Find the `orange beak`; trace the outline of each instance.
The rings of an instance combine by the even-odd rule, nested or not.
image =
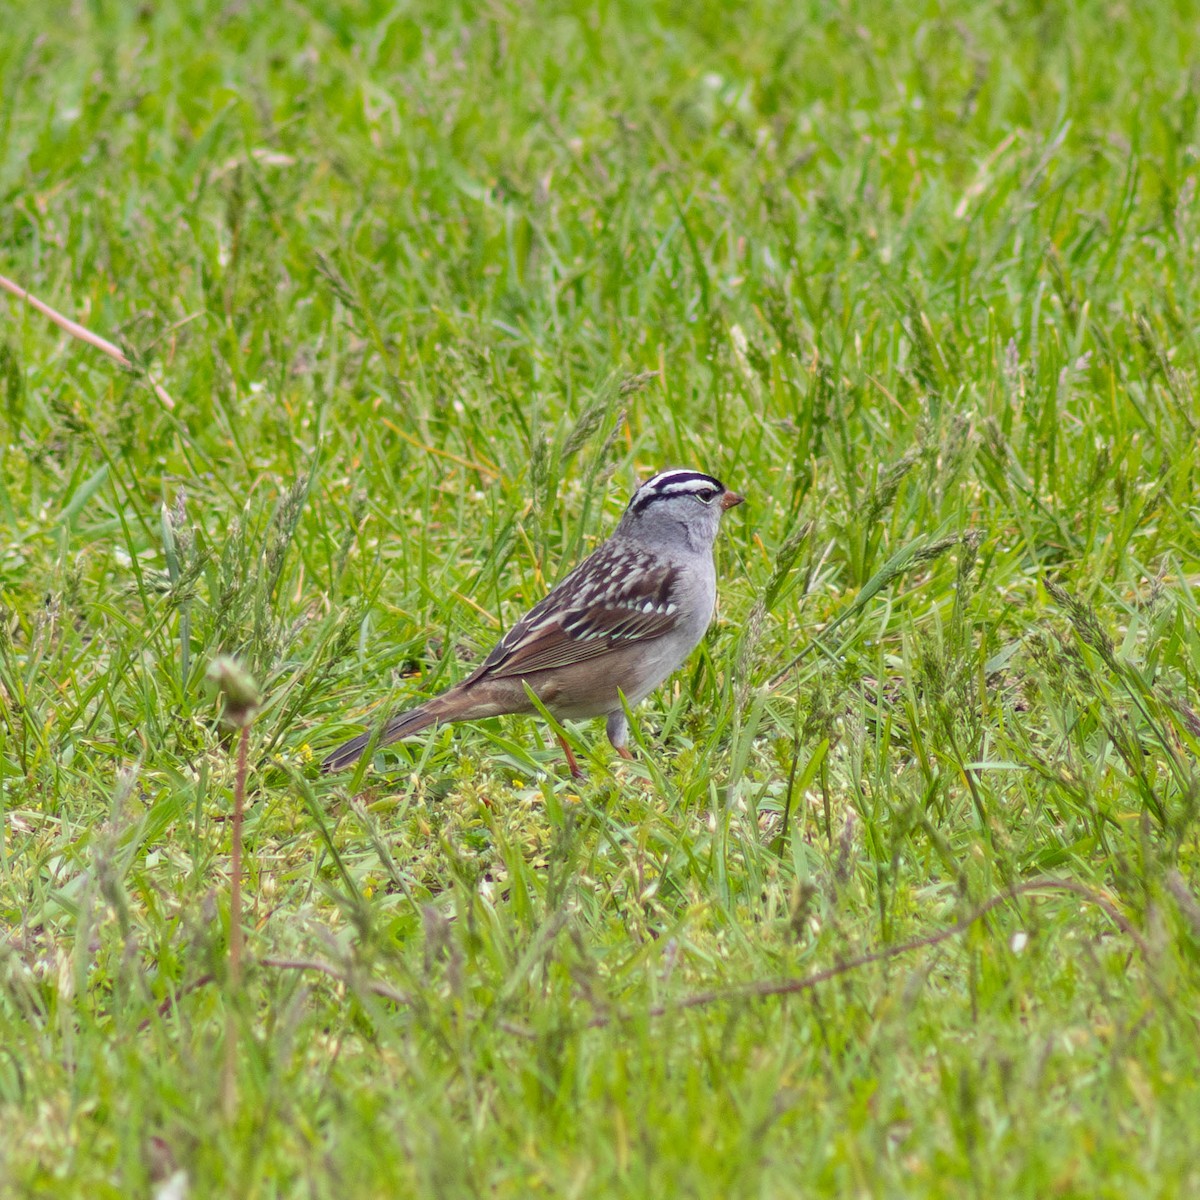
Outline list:
[[[741,504],[746,500],[742,495],[727,490],[722,496],[720,500],[720,506],[722,510],[728,510]]]

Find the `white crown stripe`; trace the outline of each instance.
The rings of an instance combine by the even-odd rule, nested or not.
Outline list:
[[[690,481],[673,483],[656,489],[656,494],[661,495],[709,493],[717,490],[712,484],[706,481]]]

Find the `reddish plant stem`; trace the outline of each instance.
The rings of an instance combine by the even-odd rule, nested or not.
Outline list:
[[[229,964],[228,986],[230,1003],[227,1009],[225,1049],[222,1096],[226,1119],[232,1121],[237,1114],[237,1075],[238,1041],[236,998],[241,984],[243,948],[242,911],[242,831],[245,789],[248,766],[249,721],[241,725],[239,736],[233,819],[231,834]]]
[[[248,750],[249,724],[242,726],[239,737],[237,768],[234,799],[234,810],[231,837],[231,857],[230,866],[231,880],[230,903],[229,971],[230,988],[236,990],[241,981],[243,948],[242,909],[242,832],[245,788],[248,769]]]
[[[22,299],[73,337],[100,350],[124,368],[132,370],[133,365],[127,356],[114,344],[60,313],[8,278],[0,275],[0,288]],[[169,409],[174,409],[174,401],[162,386],[147,376],[148,381],[160,401]]]

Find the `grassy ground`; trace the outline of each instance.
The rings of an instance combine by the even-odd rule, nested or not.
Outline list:
[[[1200,15],[1194,5],[698,3],[130,4],[10,4],[0,45],[0,272],[126,349],[138,367],[126,374],[13,298],[0,299],[0,1189],[10,1195],[1174,1197],[1200,1192],[1200,1077],[1198,373]],[[686,670],[638,712],[639,762],[616,761],[598,725],[571,730],[590,776],[574,785],[540,722],[516,718],[433,732],[340,779],[319,777],[318,758],[376,714],[459,678],[504,626],[612,526],[637,478],[669,463],[703,466],[748,496],[718,543],[721,617]],[[266,697],[250,735],[244,980],[227,971],[234,749],[203,676],[218,652],[240,657]],[[770,996],[749,991],[821,973],[819,983]]]

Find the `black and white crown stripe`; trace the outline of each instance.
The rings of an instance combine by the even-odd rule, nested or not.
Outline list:
[[[717,479],[704,473],[685,469],[674,469],[661,472],[640,486],[630,502],[629,508],[634,512],[640,512],[657,500],[687,495],[709,502],[726,492],[725,486]]]

